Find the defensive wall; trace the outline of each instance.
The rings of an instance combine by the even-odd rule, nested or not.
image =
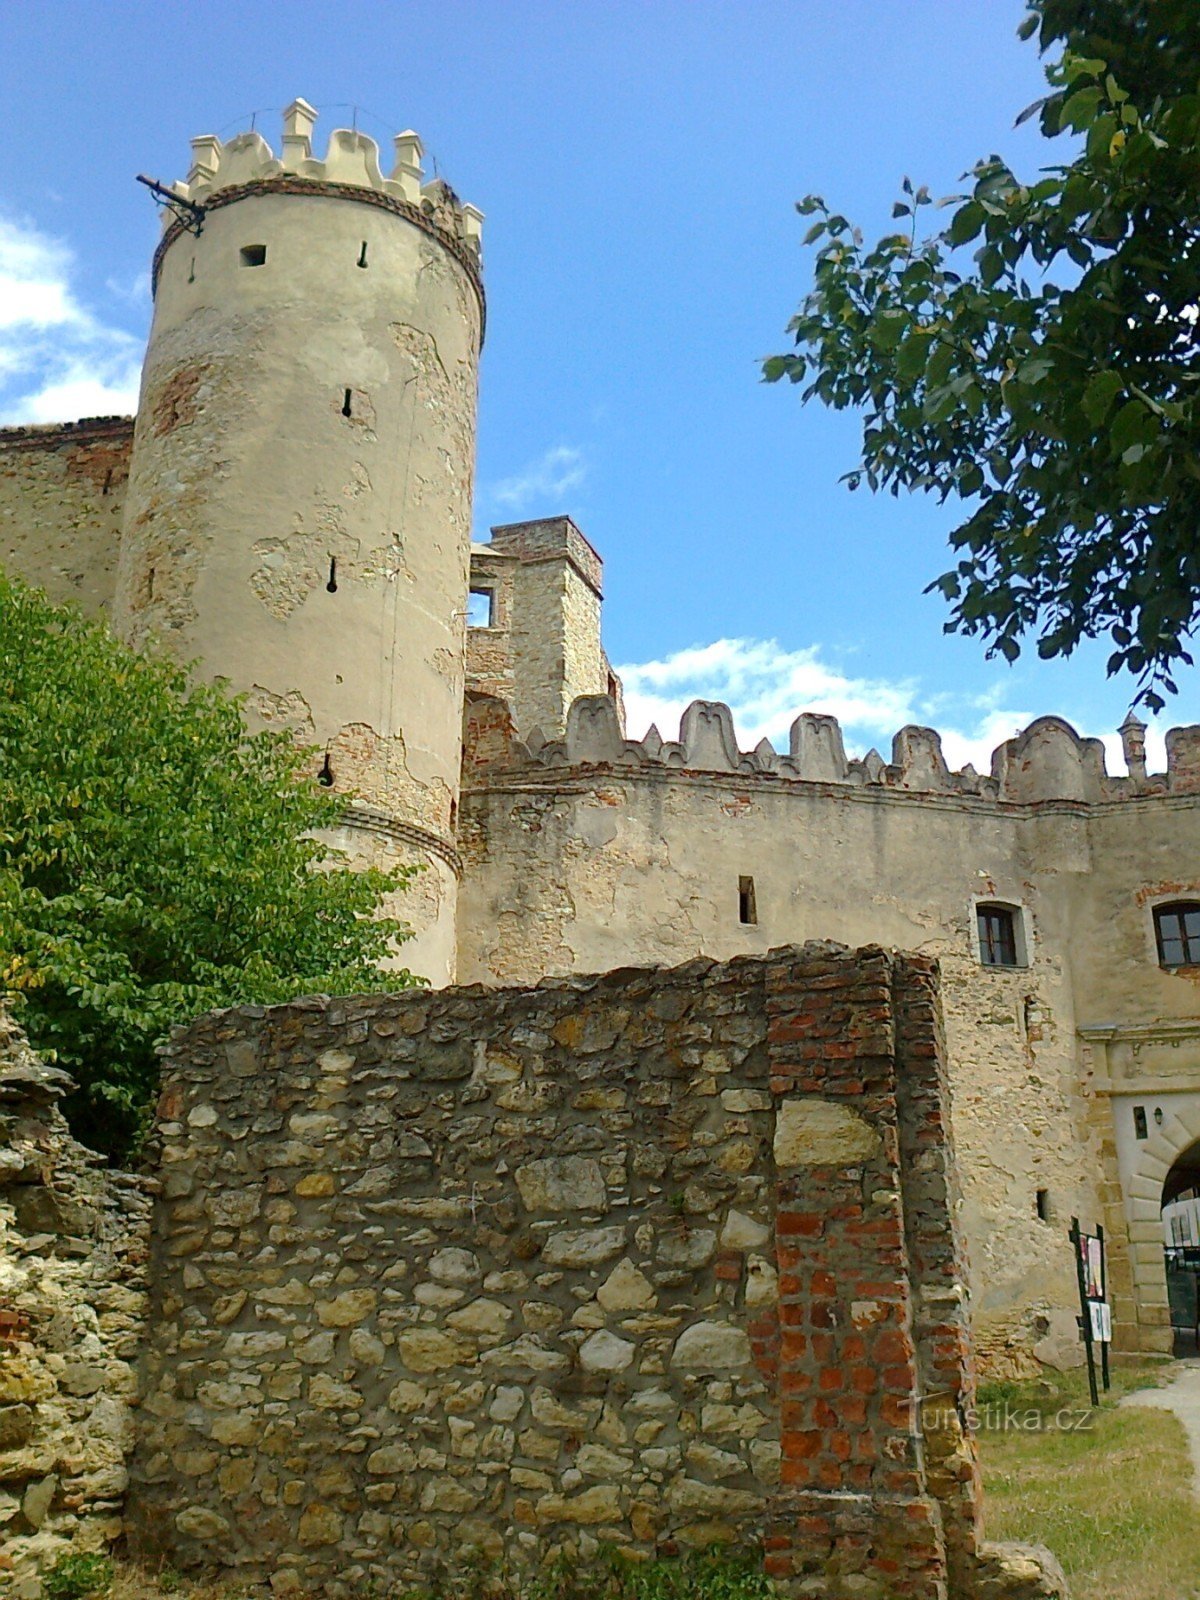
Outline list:
[[[1126,725],[1128,776],[1107,774],[1103,746],[1046,717],[997,750],[990,773],[949,771],[934,731],[910,726],[897,735],[890,759],[847,760],[835,719],[810,713],[795,720],[787,752],[739,750],[728,708],[700,701],[686,711],[678,740],[626,740],[614,702],[597,696],[574,703],[563,740],[521,739],[502,703],[481,697],[469,708],[460,845],[464,860],[458,966],[463,979],[526,984],[543,973],[602,970],[621,961],[674,962],[699,954],[721,959],[815,937],[910,947],[940,960],[980,1350],[995,1373],[1032,1372],[1035,1359],[1077,1360],[1074,1290],[1064,1239],[1071,1214],[1104,1222],[1110,1235],[1118,1338],[1127,1348],[1170,1349],[1154,1186],[1170,1162],[1164,1148],[1118,1153],[1118,1137],[1149,1081],[1180,1144],[1195,1119],[1200,1047],[1196,968],[1162,969],[1154,949],[1153,907],[1164,899],[1200,897],[1196,828],[1200,802],[1200,728],[1171,730],[1166,773],[1147,774],[1137,725]],[[981,964],[975,907],[983,901],[1012,908],[1021,942],[1015,966]],[[752,920],[742,920],[745,885],[753,892]]]
[[[180,1567],[222,1567],[284,1593],[352,1594],[364,1583],[411,1582],[473,1554],[523,1564],[612,1541],[632,1551],[668,1553],[715,1540],[762,1540],[768,1569],[794,1592],[833,1600],[1060,1593],[1053,1567],[982,1550],[976,1445],[959,1420],[974,1391],[934,965],[920,958],[815,944],[756,959],[548,980],[529,990],[471,988],[214,1012],[171,1039],[160,1116],[162,1192],[155,1219],[150,1312],[128,1529],[137,1551]]]

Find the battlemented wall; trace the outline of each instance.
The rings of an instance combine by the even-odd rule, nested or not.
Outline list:
[[[457,990],[214,1012],[171,1040],[160,1119],[163,1168],[130,1534],[141,1553],[272,1580],[276,1592],[351,1593],[365,1581],[413,1580],[473,1552],[530,1563],[611,1541],[642,1552],[761,1536],[771,1572],[815,1595],[863,1594],[939,1596],[948,1571],[970,1578],[978,1550],[978,1477],[953,1401],[970,1399],[971,1374],[932,968],[925,962],[813,945],[766,959],[547,981],[534,990]],[[950,1392],[920,1434],[916,1393]]]
[[[600,970],[621,960],[648,962],[761,952],[780,941],[832,936],[851,944],[874,938],[937,956],[941,965],[980,1345],[996,1372],[1032,1370],[1032,1357],[1077,1360],[1072,1278],[1064,1266],[1064,1229],[1072,1213],[1107,1221],[1122,1256],[1122,1201],[1112,1166],[1110,1105],[1076,1030],[1096,1021],[1196,1018],[1195,982],[1159,968],[1153,946],[1152,898],[1199,891],[1194,843],[1199,805],[1187,758],[1196,730],[1176,730],[1167,774],[1113,779],[1104,770],[1102,746],[1047,718],[998,751],[992,774],[949,773],[933,732],[909,728],[898,734],[892,760],[847,761],[832,718],[799,717],[788,752],[739,753],[727,708],[701,703],[689,709],[678,742],[624,740],[612,707],[597,699],[573,707],[564,741],[522,743],[492,703],[473,708],[461,837],[464,860],[459,968],[463,977],[520,984],[543,972]],[[1025,962],[1009,969],[980,965],[974,907],[980,899],[1017,907],[1025,935]],[[1142,1343],[1129,1285],[1122,1281],[1120,1309],[1127,1342]],[[1178,1074],[1195,1076],[1200,1064],[1196,1046],[1165,1050]],[[757,921],[739,922],[739,881],[754,881]],[[1146,1309],[1149,1344],[1161,1346],[1165,1312]]]
[[[112,601],[133,430],[132,418],[97,418],[69,424],[0,429],[0,568],[44,589],[55,603],[76,602],[92,617],[108,612]]]

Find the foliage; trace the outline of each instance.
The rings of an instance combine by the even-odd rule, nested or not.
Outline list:
[[[485,1566],[457,1563],[450,1573],[423,1589],[410,1591],[404,1600],[769,1600],[777,1593],[763,1570],[761,1553],[756,1550],[712,1547],[675,1559],[635,1560],[611,1547],[589,1562],[560,1558],[533,1576],[513,1574]]]
[[[239,705],[219,687],[190,685],[184,670],[164,660],[134,655],[97,624],[0,574],[0,991],[15,1000],[35,1048],[52,1054],[80,1085],[66,1107],[81,1138],[113,1155],[128,1151],[157,1085],[155,1046],[171,1026],[211,1007],[247,1002],[273,1003],[304,993],[403,987],[415,979],[379,966],[406,930],[396,920],[375,916],[383,896],[401,888],[407,873],[357,872],[336,863],[316,834],[338,822],[344,802],[310,780],[312,758],[282,733],[246,734]]]
[[[816,215],[805,242],[817,245],[814,286],[790,325],[798,350],[766,360],[765,379],[805,383],[804,398],[864,412],[861,463],[846,476],[851,488],[921,489],[962,502],[966,518],[950,537],[960,559],[932,584],[952,605],[946,629],[981,636],[1010,662],[1031,633],[1043,658],[1069,654],[1084,637],[1110,637],[1109,673],[1131,672],[1147,705],[1158,710],[1200,612],[1200,406],[1196,303],[1200,262],[1200,7],[1192,0],[1032,0],[1021,32],[1053,55],[1045,69],[1051,92],[1017,120],[1037,114],[1045,137],[1071,139],[1074,155],[1033,182],[1022,181],[997,154],[975,164],[970,191],[938,203],[955,206],[947,228],[922,239],[918,223],[932,199],[907,179],[893,212],[903,228],[866,247],[858,230],[814,195],[799,203],[800,213]]]
[[[100,1600],[109,1593],[114,1573],[112,1562],[100,1554],[67,1554],[59,1558],[52,1569],[43,1576],[42,1589],[45,1600]]]

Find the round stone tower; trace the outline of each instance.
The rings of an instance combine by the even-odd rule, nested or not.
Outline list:
[[[193,169],[174,189],[153,271],[154,315],[141,388],[114,610],[115,628],[135,647],[155,638],[180,659],[248,694],[251,723],[288,728],[317,748],[313,776],[352,795],[337,844],[362,863],[417,862],[423,866],[397,908],[418,936],[402,948],[401,961],[437,984],[453,981],[458,861],[455,834],[459,781],[478,358],[485,314],[479,268],[480,214],[439,180],[423,185],[418,136],[399,134],[391,175],[382,175],[376,143],[356,131],[335,130],[323,161],[311,153],[315,110],[299,99],[286,110],[280,157],[255,133],[193,140]]]

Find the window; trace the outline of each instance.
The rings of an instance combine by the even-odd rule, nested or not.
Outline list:
[[[1011,907],[979,904],[977,912],[980,962],[986,966],[1015,967],[1022,964],[1018,951],[1017,913]]]
[[[1148,1130],[1146,1112],[1144,1105],[1134,1105],[1133,1114],[1135,1137],[1139,1140],[1145,1140],[1148,1136]]]
[[[757,923],[756,897],[753,878],[748,876],[740,876],[739,881],[738,897],[739,911],[739,923],[752,925]]]
[[[469,590],[467,617],[469,628],[491,628],[494,624],[494,590],[478,588],[473,588]]]
[[[1036,1215],[1038,1219],[1045,1222],[1051,1220],[1049,1196],[1048,1190],[1040,1188],[1036,1190],[1035,1205]]]
[[[1162,966],[1168,968],[1181,966],[1200,965],[1200,902],[1176,902],[1156,907],[1154,911],[1155,930],[1159,961]]]
[[[256,267],[265,264],[267,251],[265,244],[255,244],[242,247],[240,251],[240,262],[243,267]]]

